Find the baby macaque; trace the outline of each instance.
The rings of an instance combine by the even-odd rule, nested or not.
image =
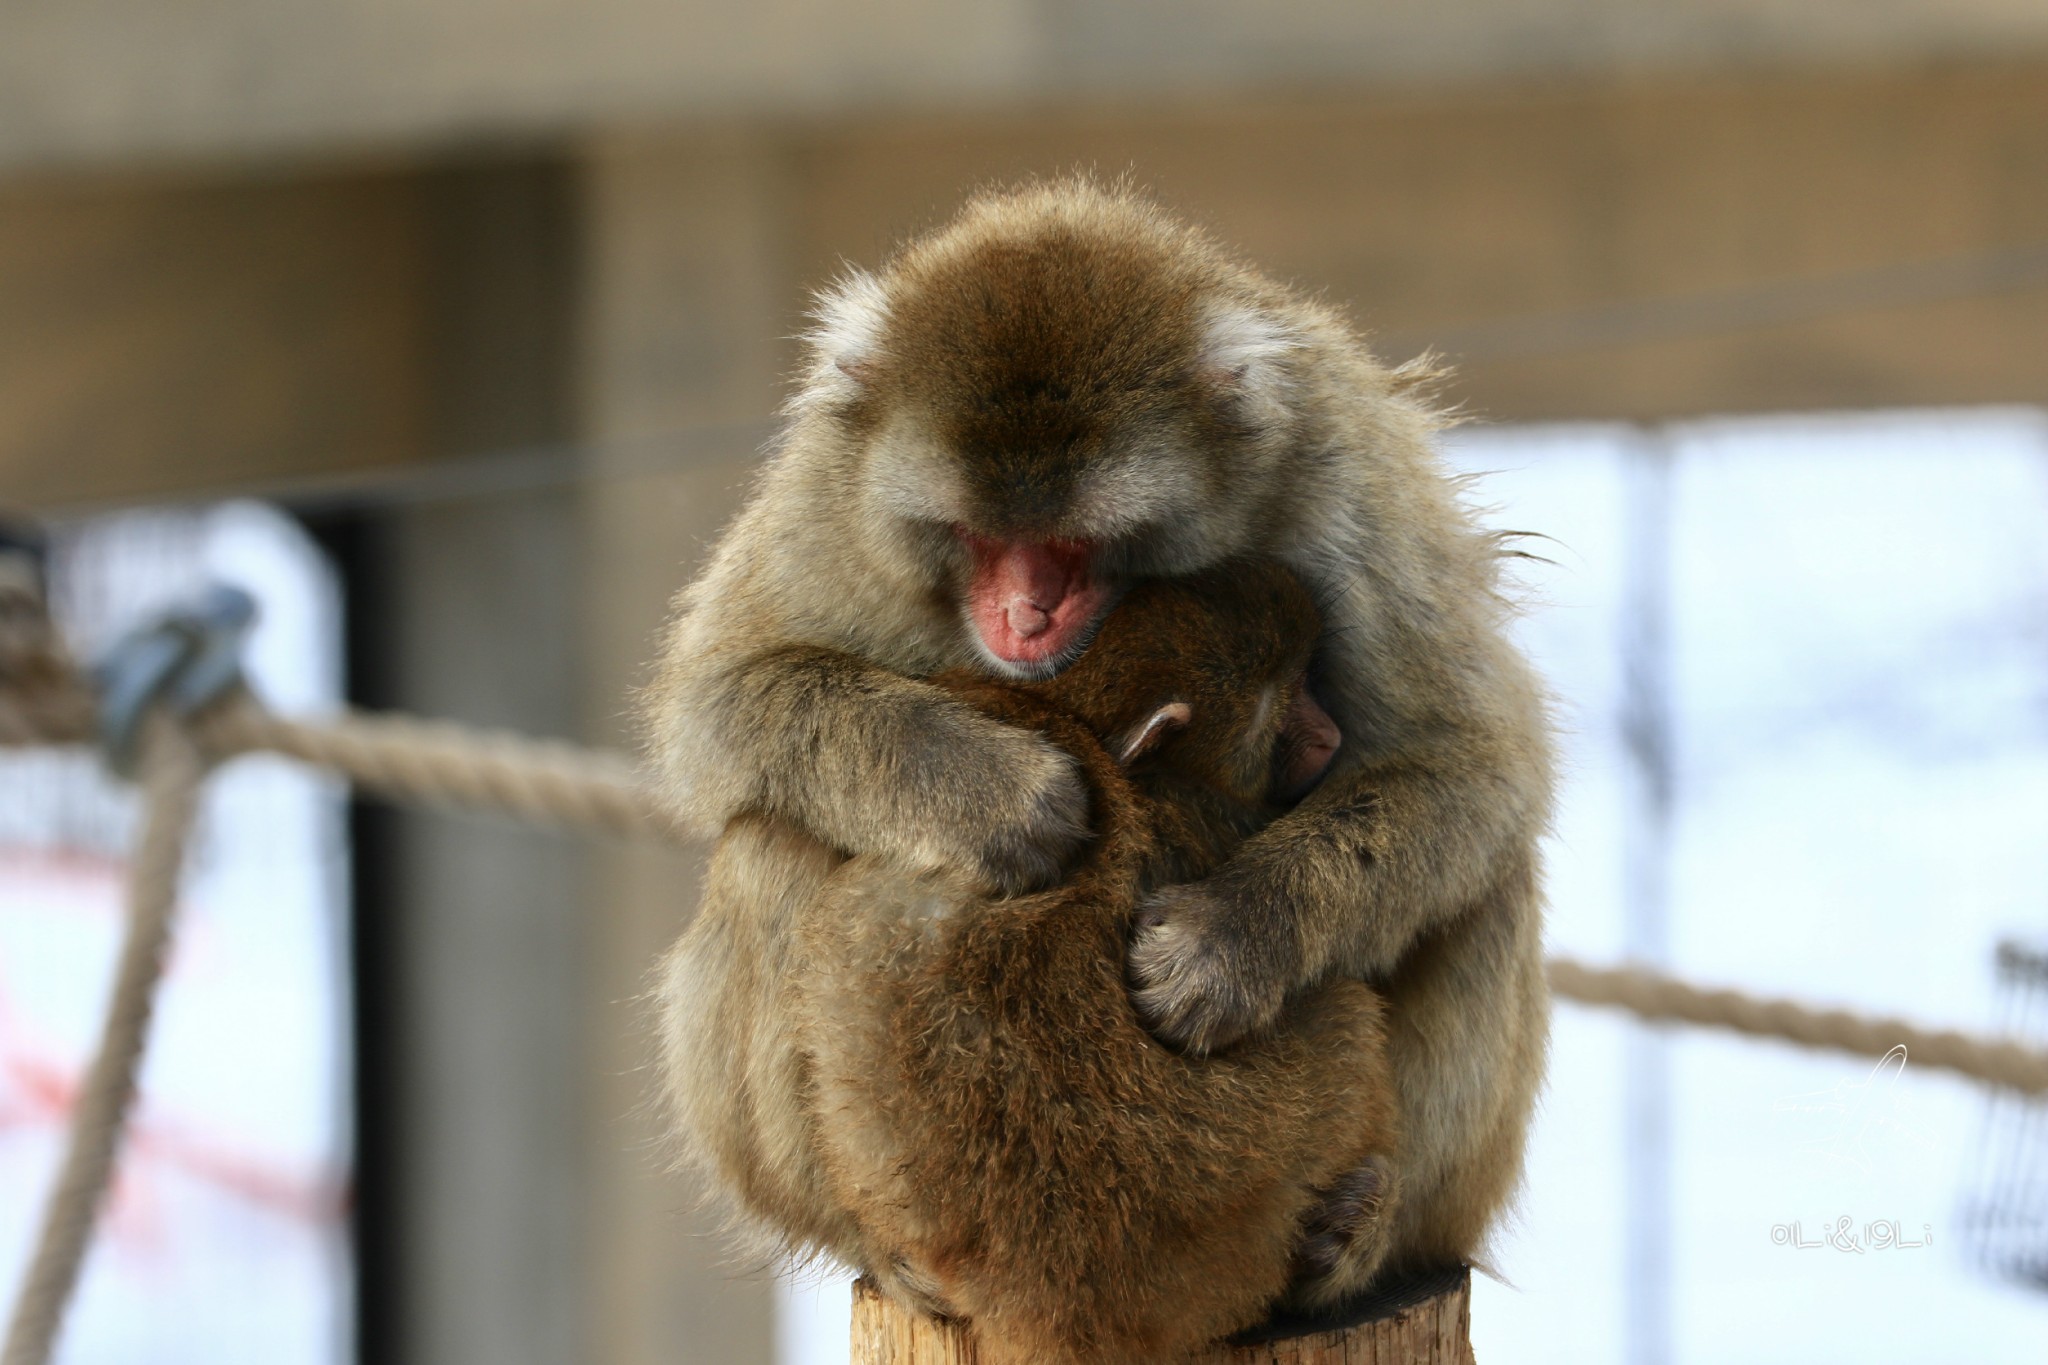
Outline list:
[[[1337,982],[1306,996],[1257,1038],[1217,1058],[1186,1058],[1159,1045],[1141,1025],[1122,967],[1136,907],[1152,887],[1203,875],[1322,777],[1341,738],[1304,683],[1319,624],[1312,602],[1291,575],[1274,565],[1232,564],[1198,577],[1139,585],[1113,610],[1081,659],[1050,681],[1002,683],[962,670],[933,682],[992,718],[1043,734],[1080,763],[1098,823],[1088,854],[1060,887],[1016,898],[993,898],[960,874],[863,856],[795,886],[735,887],[726,878],[763,862],[820,871],[831,857],[792,857],[803,836],[744,820],[721,848],[705,910],[671,956],[665,1038],[686,1138],[761,1231],[795,1251],[830,1251],[912,1301],[973,1320],[989,1359],[1048,1362],[1168,1360],[1256,1321],[1284,1293],[1314,1304],[1362,1287],[1387,1249],[1395,1123],[1379,1000],[1363,983]],[[784,915],[777,965],[742,961],[732,950],[762,892]],[[726,1088],[706,1105],[704,1058],[725,1068]]]

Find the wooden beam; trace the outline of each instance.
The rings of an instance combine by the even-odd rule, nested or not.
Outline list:
[[[1432,344],[1469,354],[1453,394],[1490,419],[1661,417],[1696,413],[2041,400],[2048,392],[2048,63],[1906,71],[1709,77],[1641,83],[1477,87],[1408,94],[835,125],[804,142],[808,182],[799,256],[807,277],[826,276],[841,257],[870,262],[902,232],[947,214],[964,186],[1084,167],[1136,177],[1276,274],[1326,294],[1402,355]],[[1809,299],[1808,315],[1770,303]]]
[[[2048,62],[1883,73],[1803,74],[1012,112],[603,139],[584,150],[584,168],[339,169],[319,177],[46,181],[0,189],[0,496],[31,504],[168,495],[421,468],[444,456],[601,438],[683,464],[768,420],[809,287],[952,211],[967,186],[1084,166],[1129,172],[1273,271],[1341,303],[1397,357],[1434,345],[1461,364],[1451,396],[1487,419],[1658,418],[1706,413],[2041,400],[2048,392]],[[672,251],[663,273],[599,301],[606,245],[578,246],[579,221],[605,218],[606,167],[663,142],[727,147],[777,187],[756,218],[726,224],[685,179],[635,217],[650,243],[670,229],[760,258],[743,291],[763,315],[735,332],[723,255]],[[576,332],[576,310],[618,318],[620,327]]]
[[[402,175],[374,175],[300,182],[104,180],[19,186],[0,191],[0,472],[8,500],[32,503],[179,492],[246,481],[302,468],[362,471],[413,458],[426,438],[424,246],[419,198]]]
[[[0,498],[29,506],[227,491],[308,476],[372,475],[450,456],[559,441],[572,421],[567,172],[541,158],[430,167],[335,168],[322,175],[52,178],[0,187]]]

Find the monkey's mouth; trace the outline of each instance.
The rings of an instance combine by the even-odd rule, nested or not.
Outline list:
[[[1093,575],[1093,545],[1075,540],[1008,541],[982,537],[963,530],[959,533],[972,558],[971,578],[966,596],[967,615],[986,654],[1003,670],[1025,676],[1045,676],[1057,671],[1083,646],[1113,598],[1110,588]]]

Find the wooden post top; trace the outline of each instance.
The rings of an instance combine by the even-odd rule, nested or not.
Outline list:
[[[1317,1320],[1278,1318],[1190,1360],[1190,1365],[1474,1365],[1469,1336],[1469,1269],[1458,1268],[1388,1286]],[[855,1285],[852,1330],[852,1365],[980,1365],[982,1358],[969,1325],[926,1317],[895,1303],[863,1279]]]

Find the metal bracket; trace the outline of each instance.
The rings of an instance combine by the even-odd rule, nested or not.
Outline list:
[[[112,770],[125,776],[132,775],[142,720],[152,705],[163,704],[179,715],[188,715],[220,697],[241,681],[241,651],[256,614],[255,600],[242,589],[216,585],[191,607],[174,611],[124,637],[93,670],[99,693],[98,728],[102,750]]]

